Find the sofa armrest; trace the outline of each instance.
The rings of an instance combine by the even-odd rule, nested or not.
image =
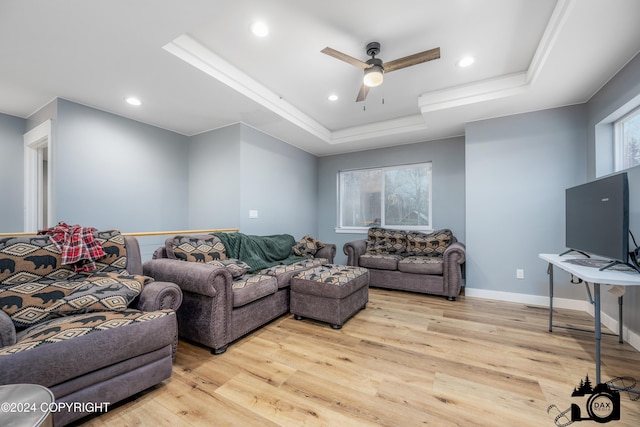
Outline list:
[[[455,242],[448,247],[443,254],[444,260],[445,265],[449,263],[456,263],[460,265],[466,262],[466,248],[464,244],[460,242]]]
[[[330,244],[326,243],[325,246],[317,251],[314,257],[317,258],[324,258],[328,259],[328,260],[331,265],[334,261],[334,258],[336,254],[337,249],[335,244]]]
[[[456,242],[450,245],[445,251],[443,255],[443,278],[444,284],[447,294],[450,298],[455,298],[460,292],[462,285],[462,264],[464,264],[466,259],[466,249],[464,243]]]
[[[175,283],[155,281],[144,286],[139,298],[137,308],[142,311],[153,311],[165,309],[170,309],[176,312],[182,303],[182,291]]]
[[[360,256],[366,252],[367,242],[366,238],[361,240],[358,240],[349,242],[344,244],[343,249],[344,254],[347,255],[347,265],[352,266],[359,266],[359,260]]]
[[[233,307],[232,277],[226,268],[208,264],[170,259],[153,259],[144,263],[143,268],[144,274],[158,280],[172,282],[179,286],[183,293],[183,303],[178,313],[178,328],[181,336],[212,348],[214,352],[219,353],[223,352],[229,342],[232,327],[231,318]]]
[[[232,277],[226,268],[200,263],[169,259],[153,259],[143,263],[143,271],[146,276],[152,277],[156,280],[175,283],[181,290],[214,298],[219,293],[223,294],[226,293],[226,286],[231,287]]]
[[[16,342],[16,331],[13,322],[9,316],[4,311],[0,310],[0,347],[3,347],[15,344]]]

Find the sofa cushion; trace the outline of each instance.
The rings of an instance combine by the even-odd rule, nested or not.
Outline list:
[[[258,273],[276,277],[278,283],[278,287],[281,288],[288,286],[292,277],[298,273],[305,270],[323,265],[328,264],[328,259],[324,258],[310,258],[292,264],[286,265],[283,264],[270,267],[259,271]]]
[[[55,317],[66,315],[99,311],[111,311],[124,310],[140,293],[144,284],[153,279],[143,276],[120,275],[116,273],[98,273],[90,276],[75,275],[73,279],[54,282],[50,284],[38,282],[29,282],[0,288],[0,309],[10,316],[16,328],[25,328]]]
[[[447,229],[442,229],[431,233],[411,232],[407,234],[407,255],[424,256],[442,256],[444,252],[454,240],[451,230]]]
[[[171,348],[177,344],[177,325],[175,313],[171,310],[143,312],[132,309],[120,312],[109,312],[85,314],[54,319],[21,332],[17,343],[0,349],[0,363],[3,367],[0,376],[1,383],[37,383],[49,387],[65,384],[65,390],[74,391],[73,380],[106,367],[161,349],[168,349],[171,355]]]
[[[367,246],[366,252],[376,254],[394,254],[401,255],[406,252],[407,240],[407,231],[390,229],[378,227],[372,227],[368,229]]]
[[[365,253],[359,257],[359,266],[361,267],[388,270],[397,270],[398,266],[398,262],[404,258],[400,255],[386,254]]]
[[[425,256],[408,256],[398,262],[398,271],[417,274],[439,275],[443,275],[443,257]]]
[[[325,247],[324,243],[314,238],[309,235],[306,235],[298,242],[292,247],[293,253],[298,256],[313,257],[319,249]]]
[[[222,242],[218,237],[211,235],[178,235],[168,238],[165,242],[165,246],[168,258],[177,259],[185,261],[204,262],[227,259],[225,247]]]
[[[246,274],[241,277],[234,279],[232,284],[233,300],[233,307],[239,307],[264,297],[275,293],[278,289],[276,277],[259,274]]]
[[[0,348],[0,356],[15,354],[30,349],[53,343],[69,340],[75,337],[81,336],[134,323],[138,323],[174,314],[172,310],[165,310],[150,312],[146,312],[131,309],[120,312],[98,312],[82,314],[49,320],[33,326],[18,333],[15,345]]]

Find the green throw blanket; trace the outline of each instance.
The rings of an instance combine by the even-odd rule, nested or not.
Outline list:
[[[251,268],[250,273],[276,265],[283,264],[291,264],[306,259],[303,257],[293,255],[292,248],[296,242],[293,236],[286,234],[266,236],[260,236],[248,235],[241,233],[212,233],[221,240],[225,247],[227,257],[238,259],[248,264]]]

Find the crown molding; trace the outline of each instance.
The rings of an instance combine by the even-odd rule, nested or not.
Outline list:
[[[222,58],[187,34],[182,35],[165,45],[163,49],[179,58],[240,93],[327,144],[340,144],[427,129],[427,115],[431,112],[512,96],[526,92],[534,83],[544,66],[554,46],[576,0],[558,0],[528,69],[518,73],[500,76],[473,83],[421,94],[417,100],[420,114],[333,131],[327,128]]]
[[[477,103],[524,93],[535,83],[557,41],[563,27],[576,0],[559,0],[546,27],[527,70],[522,72],[509,75],[505,75],[469,84],[421,94],[418,99],[418,106],[423,116],[430,112]]]

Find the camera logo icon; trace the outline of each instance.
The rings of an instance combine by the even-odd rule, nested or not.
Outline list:
[[[586,401],[586,410],[588,417],[583,417],[580,405],[573,403],[571,405],[571,421],[577,421],[592,420],[599,423],[605,423],[615,420],[620,420],[620,396],[618,391],[612,388],[607,384],[598,384],[593,388],[588,376],[581,383],[579,387],[574,389],[572,397],[588,397]]]

